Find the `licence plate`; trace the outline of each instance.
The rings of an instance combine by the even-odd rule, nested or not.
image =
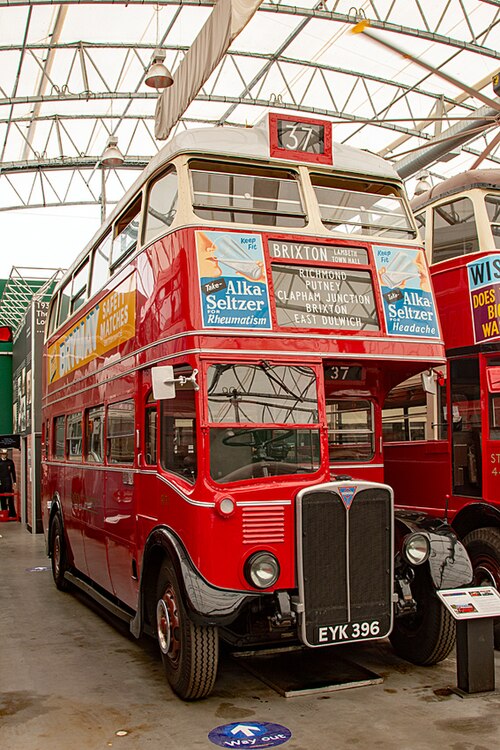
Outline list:
[[[323,625],[315,628],[315,645],[325,645],[342,642],[370,639],[378,637],[381,631],[379,619],[370,621],[352,622],[343,624],[327,625]]]

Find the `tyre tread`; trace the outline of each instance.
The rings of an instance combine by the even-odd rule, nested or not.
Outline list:
[[[176,594],[177,604],[181,619],[180,631],[183,636],[181,647],[181,661],[176,670],[170,669],[167,656],[162,654],[166,675],[172,689],[184,700],[189,701],[198,700],[208,696],[213,689],[217,674],[218,656],[218,636],[216,627],[197,624],[190,619],[182,600],[179,586],[174,568],[170,560],[166,560],[161,568],[158,580],[158,599],[167,581],[172,584]]]

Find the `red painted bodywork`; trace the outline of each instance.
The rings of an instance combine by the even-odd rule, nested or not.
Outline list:
[[[449,427],[447,440],[386,443],[384,449],[387,482],[394,488],[396,505],[413,510],[417,509],[438,517],[447,517],[451,524],[461,512],[480,503],[487,503],[500,509],[500,441],[490,439],[490,417],[488,407],[487,367],[494,358],[497,362],[500,352],[500,338],[490,340],[484,348],[475,343],[470,295],[466,265],[491,253],[478,252],[440,263],[430,268],[447,353],[450,357],[467,354],[477,354],[479,362],[481,414],[481,447],[482,457],[481,472],[482,490],[481,497],[470,497],[453,493],[452,473],[453,433]],[[450,392],[447,388],[447,408],[451,414]]]
[[[90,463],[76,466],[70,461],[49,459],[43,462],[43,511],[56,493],[61,499],[75,566],[134,610],[137,606],[138,581],[145,541],[155,526],[166,525],[176,533],[203,577],[212,584],[225,589],[252,590],[243,575],[244,562],[253,551],[265,548],[278,556],[281,570],[275,589],[296,587],[294,497],[303,486],[329,481],[333,474],[353,474],[357,479],[384,481],[382,448],[381,409],[385,394],[396,384],[444,356],[441,342],[386,336],[380,294],[375,279],[376,271],[368,242],[262,233],[271,293],[272,332],[262,332],[202,329],[193,227],[174,231],[142,251],[112,282],[115,287],[130,274],[136,274],[136,335],[111,351],[49,384],[44,360],[44,422],[49,424],[56,415],[82,411],[89,406],[132,397],[136,402],[136,425],[140,431],[146,394],[150,389],[150,365],[187,363],[199,369],[200,394],[205,392],[205,371],[208,361],[261,361],[309,365],[317,371],[322,451],[321,468],[314,474],[244,481],[222,487],[211,480],[208,465],[208,433],[205,401],[197,420],[197,442],[201,463],[194,486],[181,477],[144,464],[144,438],[141,430],[133,466],[104,466],[98,469]],[[292,330],[277,328],[267,243],[269,237],[280,240],[354,246],[368,249],[381,330],[364,332]],[[357,384],[329,384],[345,396],[358,395],[374,400],[376,449],[373,459],[356,467],[339,464],[332,473],[329,466],[322,372],[323,360],[363,365],[367,381]],[[262,507],[254,503],[273,503],[282,519],[283,540],[265,544],[244,541],[245,527],[267,523]],[[48,347],[99,301],[94,298],[46,343],[45,358]],[[213,504],[228,495],[237,503],[234,515],[224,519]],[[110,292],[110,287],[102,291],[100,299]]]

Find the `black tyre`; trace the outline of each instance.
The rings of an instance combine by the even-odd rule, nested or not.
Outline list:
[[[455,624],[451,615],[442,604],[436,594],[427,568],[416,570],[415,578],[411,585],[412,593],[417,605],[416,613],[400,617],[395,619],[394,627],[390,637],[391,644],[398,655],[414,664],[429,666],[444,660],[451,652],[455,643]]]
[[[157,636],[162,656],[162,660],[167,678],[173,690],[184,700],[196,700],[209,695],[215,683],[218,661],[218,636],[216,627],[197,625],[190,619],[183,604],[181,592],[175,571],[171,561],[167,559],[162,566],[158,577],[156,619]]]
[[[57,588],[62,591],[67,591],[70,586],[69,582],[65,579],[64,574],[68,567],[67,562],[66,547],[61,519],[58,515],[55,515],[51,523],[50,536],[50,546],[52,573],[54,581]]]
[[[479,586],[483,585],[496,587],[500,591],[500,529],[493,527],[487,527],[474,530],[464,537],[463,542],[470,557],[474,573],[474,585]],[[495,618],[494,633],[495,648],[500,651],[500,618]]]

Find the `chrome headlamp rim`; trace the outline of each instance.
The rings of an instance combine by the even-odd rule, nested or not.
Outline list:
[[[403,541],[402,551],[405,559],[411,566],[418,566],[423,564],[429,559],[431,547],[429,536],[424,532],[417,531],[406,536]]]
[[[267,589],[275,585],[280,575],[280,568],[278,560],[274,554],[266,550],[260,550],[251,554],[247,559],[244,566],[244,573],[246,581],[253,587],[262,590]],[[267,564],[269,569],[272,569],[272,575],[266,579],[263,577],[259,579],[258,570],[259,572],[259,566],[263,566]]]

